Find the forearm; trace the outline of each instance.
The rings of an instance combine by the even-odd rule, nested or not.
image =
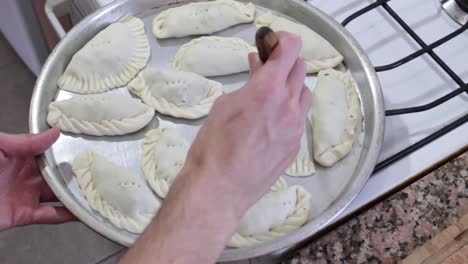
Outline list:
[[[232,199],[222,192],[206,175],[199,170],[189,172],[182,172],[174,183],[158,214],[135,245],[122,260],[123,263],[214,263],[228,241],[234,232],[242,214],[242,209],[236,207]]]
[[[232,235],[246,210],[263,194],[284,171],[299,150],[301,137],[304,129],[304,121],[310,108],[311,94],[303,84],[306,73],[306,65],[298,58],[301,48],[300,38],[291,34],[282,32],[277,34],[279,42],[267,63],[263,64],[257,56],[249,56],[249,63],[251,67],[251,78],[243,89],[220,96],[214,103],[209,114],[189,150],[183,170],[177,177],[161,209],[154,220],[134,246],[123,259],[123,263],[214,263]]]

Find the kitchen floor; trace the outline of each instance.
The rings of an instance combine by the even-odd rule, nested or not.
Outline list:
[[[398,262],[445,228],[454,223],[468,212],[468,152],[467,152],[377,205],[310,244],[292,256],[284,263],[327,263],[331,262],[360,263],[364,262],[379,263],[393,263]],[[16,264],[21,263],[53,264],[57,263],[117,263],[118,258],[122,253],[122,247],[102,237],[80,222],[58,225],[36,225],[0,232],[0,263]],[[15,54],[2,35],[0,35],[0,77],[4,84],[0,86],[2,94],[0,98],[0,131],[8,133],[26,133],[28,129],[28,113],[30,99],[35,80],[34,76]]]

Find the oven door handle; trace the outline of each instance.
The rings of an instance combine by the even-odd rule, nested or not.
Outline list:
[[[45,12],[52,26],[56,32],[60,39],[61,39],[66,35],[66,31],[65,30],[61,24],[58,18],[67,14],[70,14],[71,10],[71,1],[69,0],[47,0],[44,7]]]

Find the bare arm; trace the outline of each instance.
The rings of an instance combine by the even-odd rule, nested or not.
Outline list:
[[[251,79],[242,89],[219,98],[216,102],[190,149],[183,169],[176,179],[160,211],[141,237],[123,259],[121,263],[214,263],[231,237],[246,210],[262,196],[284,171],[297,153],[303,131],[303,123],[310,105],[310,92],[303,85],[306,72],[305,64],[297,57],[302,46],[299,38],[290,33],[277,33],[279,42],[268,61],[263,66],[255,53],[248,57],[251,67]]]
[[[202,179],[206,173],[201,167],[189,173],[185,172],[177,177],[183,177],[184,181],[178,181],[173,186],[156,218],[136,244],[123,259],[122,263],[214,263],[226,243],[235,229],[240,217],[240,208],[235,210],[235,205],[209,182],[205,182],[208,178]]]

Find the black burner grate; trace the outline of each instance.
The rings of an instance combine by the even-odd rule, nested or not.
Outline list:
[[[438,106],[463,93],[464,92],[468,94],[468,84],[463,81],[434,51],[434,49],[444,44],[464,32],[468,29],[468,23],[446,36],[428,45],[413,30],[387,3],[392,0],[377,0],[377,1],[363,8],[352,14],[342,21],[342,25],[345,26],[362,15],[376,8],[382,8],[404,29],[421,48],[421,49],[391,64],[374,67],[377,72],[387,71],[398,67],[424,54],[428,54],[441,68],[459,87],[459,88],[429,103],[423,105],[399,109],[386,110],[386,116],[390,116],[422,112]],[[411,145],[377,164],[373,172],[375,173],[385,168],[408,155],[451,131],[468,122],[468,110],[465,115],[456,120],[423,139]]]

